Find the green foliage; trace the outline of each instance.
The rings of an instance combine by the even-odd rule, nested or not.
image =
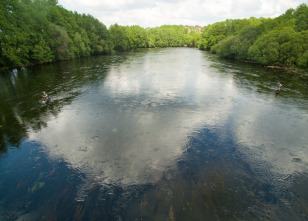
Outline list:
[[[249,26],[247,27],[242,29],[238,35],[232,35],[225,38],[211,48],[212,53],[216,53],[220,56],[225,58],[238,59],[243,59],[241,60],[247,59],[248,55],[248,50],[249,48],[257,38],[260,34],[260,29],[255,26]]]
[[[52,44],[53,48],[56,53],[56,58],[57,60],[61,60],[68,59],[69,57],[69,52],[70,50],[69,45],[70,39],[68,35],[66,30],[60,26],[53,24],[51,24],[50,27],[50,36],[51,36],[53,40]]]
[[[140,27],[140,26],[135,25],[135,26],[126,27],[127,31],[127,35],[129,40],[130,48],[136,49],[139,48],[147,48],[148,46],[148,41],[147,34],[145,29]]]
[[[193,32],[188,35],[188,40],[185,41],[189,43],[189,46],[196,47],[197,47],[200,39],[200,34],[196,33],[197,32]]]
[[[125,27],[121,26],[117,24],[113,25],[111,25],[109,29],[111,37],[111,40],[113,44],[115,50],[118,51],[125,51],[129,49],[129,40],[126,32]]]
[[[237,19],[233,20],[229,19],[223,22],[219,22],[209,25],[205,27],[203,33],[202,31],[200,42],[199,40],[198,48],[204,50],[211,50],[211,49],[214,45],[219,43],[220,41],[233,35],[239,35],[245,28],[255,24],[259,24],[260,20],[256,19],[252,17],[253,18],[247,19],[241,19],[243,20]]]
[[[72,59],[72,58],[94,54],[105,54],[110,53],[112,49],[107,28],[101,22],[89,15],[81,15],[67,10],[57,5],[58,0],[30,0],[26,1],[12,0],[4,0],[0,2],[0,65],[3,67],[13,67],[27,65],[33,63],[41,63],[52,62],[56,60]]]
[[[305,53],[299,57],[298,61],[298,65],[303,68],[308,69],[308,51],[305,51]]]
[[[32,51],[32,59],[36,60],[40,63],[46,63],[51,62],[55,59],[55,55],[52,52],[50,48],[46,43],[47,42],[42,41],[35,45]]]
[[[281,65],[292,66],[297,65],[298,61],[303,54],[307,46],[305,46],[305,36],[298,32],[294,31],[294,29],[290,27],[286,27],[279,30],[274,30],[262,35],[249,50],[249,55],[251,59],[256,61],[262,64],[269,65]]]
[[[175,47],[187,45],[196,46],[199,40],[200,34],[196,32],[201,27],[163,26],[146,30],[138,26],[121,26],[117,24],[111,26],[108,31],[106,26],[90,15],[80,14],[69,11],[57,5],[57,0],[4,0],[0,2],[0,20],[1,24],[0,29],[0,65],[3,67],[13,67],[26,65],[34,63],[47,63],[59,60],[73,59],[77,57],[101,54],[109,54],[115,51],[124,51],[150,47]],[[188,31],[188,29],[195,31]]]
[[[308,33],[308,8],[306,4],[302,4],[296,9],[289,9],[282,15],[273,19],[258,18],[260,19],[253,18],[240,20],[229,20],[212,24],[205,27],[198,44],[198,48],[205,50],[211,50],[211,52],[216,53],[220,56],[226,58],[246,60],[250,60],[261,64],[268,65],[298,66],[303,68],[307,68]]]
[[[188,38],[187,37],[187,30],[184,26],[174,25],[163,25],[163,26],[155,28],[148,29],[147,32],[149,40],[149,47],[180,47],[190,43]]]
[[[308,30],[308,6],[305,4],[301,4],[294,13],[295,23],[296,30],[300,32],[301,31],[303,31]]]
[[[240,38],[232,35],[224,39],[214,46],[211,50],[213,53],[217,53],[218,54],[222,57],[227,58],[236,58],[237,53],[239,49],[238,47],[240,44]]]
[[[136,25],[132,26],[121,26],[117,24],[111,25],[109,29],[103,24],[92,16],[69,11],[57,5],[58,0],[1,0],[0,5],[0,67],[13,67],[27,65],[33,63],[47,63],[59,60],[72,59],[76,57],[103,54],[109,54],[115,51],[125,51],[141,48],[193,46],[203,50],[208,50],[225,58],[245,60],[249,60],[266,65],[274,65],[297,66],[307,69],[308,31],[308,8],[306,4],[302,4],[295,9],[290,9],[275,19],[269,18],[229,19],[209,25],[203,28],[196,26],[164,25],[159,27],[146,29]]]
[[[256,61],[262,64],[277,64],[279,56],[279,53],[278,49],[279,45],[277,41],[277,35],[278,35],[277,31],[273,31],[260,37],[253,46],[249,48],[248,55]]]
[[[194,31],[190,31],[187,29],[195,29],[191,27],[187,27],[176,25],[166,25],[159,27],[147,29],[142,28],[139,26],[122,26],[115,24],[110,26],[109,31],[112,44],[115,51],[122,51],[133,50],[139,48],[144,48],[151,47],[149,48],[162,47],[179,47],[187,45],[192,46],[196,46],[200,35]]]

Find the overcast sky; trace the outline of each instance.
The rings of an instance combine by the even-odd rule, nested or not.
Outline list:
[[[228,19],[239,19],[253,17],[275,17],[284,13],[287,9],[296,7],[303,3],[307,3],[307,0],[59,0],[58,4],[69,10],[92,15],[108,27],[113,24],[126,25],[138,25],[142,27],[157,27],[165,24],[188,25],[198,25],[203,26]]]

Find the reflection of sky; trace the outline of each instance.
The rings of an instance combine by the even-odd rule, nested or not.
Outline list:
[[[235,134],[238,141],[245,146],[250,148],[251,154],[260,155],[265,160],[269,162],[273,165],[280,171],[286,174],[292,173],[296,171],[301,172],[307,168],[308,162],[308,154],[307,150],[308,146],[307,134],[308,132],[307,113],[301,110],[286,105],[282,105],[275,101],[263,101],[255,99],[244,98],[241,102],[245,103],[245,106],[237,109],[239,117],[235,118],[234,126],[235,130]]]
[[[189,57],[185,54],[171,53],[158,55],[150,53],[141,58],[113,66],[104,81],[98,86],[88,90],[54,119],[48,122],[48,126],[37,133],[32,133],[30,138],[40,141],[46,148],[52,158],[61,158],[70,163],[73,168],[77,168],[92,175],[102,183],[138,184],[155,182],[160,178],[163,171],[174,164],[181,155],[192,131],[196,130],[205,124],[221,124],[225,121],[232,104],[232,96],[235,96],[236,92],[232,85],[232,79],[220,79],[209,73],[209,69],[202,67],[201,52],[197,50],[185,50],[194,57]],[[219,91],[218,95],[212,91]]]
[[[307,162],[307,114],[281,103],[280,98],[268,97],[262,97],[234,84],[231,74],[219,72],[211,67],[198,49],[175,49],[153,50],[121,63],[112,66],[108,75],[103,81],[88,89],[54,119],[48,122],[48,126],[37,133],[31,133],[30,138],[39,141],[44,145],[51,158],[60,158],[68,162],[74,168],[81,170],[100,183],[116,183],[122,185],[153,183],[159,180],[164,170],[173,166],[183,153],[190,134],[205,126],[224,127],[228,124],[231,128],[230,136],[234,136],[234,140],[246,149],[241,150],[248,153],[248,157],[260,160],[265,160],[279,167],[283,173],[291,173],[302,168]]]

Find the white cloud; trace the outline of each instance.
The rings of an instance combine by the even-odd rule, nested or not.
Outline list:
[[[275,17],[283,13],[290,8],[295,8],[301,4],[306,2],[306,0],[253,0],[249,1],[245,0],[231,0],[227,1],[219,0],[179,0],[181,1],[173,0],[164,1],[160,0],[153,1],[141,0],[115,0],[111,1],[103,0],[59,0],[59,4],[65,8],[80,13],[90,14],[98,19],[107,26],[117,23],[121,25],[139,25],[143,27],[154,27],[166,24],[200,25],[203,26],[230,18],[230,19],[256,17]]]

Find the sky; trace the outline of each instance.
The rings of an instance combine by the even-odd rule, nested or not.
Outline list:
[[[58,0],[58,4],[71,11],[76,11],[81,14],[83,13],[91,15],[99,20],[108,27],[116,23],[125,26],[138,25],[145,28],[150,27],[158,27],[162,25],[187,25],[196,26],[194,25],[204,26],[228,19],[240,19],[252,17],[276,17],[282,14],[287,10],[291,8],[295,8],[303,3],[307,4],[307,0]]]

